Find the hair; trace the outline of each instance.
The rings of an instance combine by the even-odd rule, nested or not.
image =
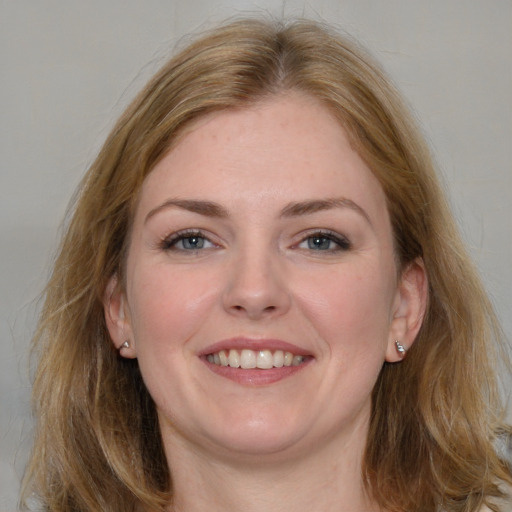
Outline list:
[[[462,245],[423,138],[393,86],[368,55],[350,40],[313,21],[279,22],[252,19],[230,22],[192,42],[159,71],[121,116],[82,182],[45,293],[45,301],[33,346],[39,361],[34,384],[34,405],[37,421],[35,443],[25,482],[25,497],[33,492],[47,511],[111,511],[162,510],[172,499],[172,480],[163,451],[155,406],[144,385],[136,361],[121,358],[114,348],[106,327],[103,305],[107,283],[114,275],[124,284],[124,267],[131,224],[141,185],[156,163],[173,147],[193,121],[213,111],[243,108],[273,95],[296,91],[312,96],[327,106],[349,133],[352,145],[375,174],[384,190],[392,224],[399,271],[422,258],[429,279],[429,297],[423,325],[405,361],[399,364],[384,364],[372,395],[372,413],[362,473],[368,493],[386,510],[416,512],[474,512],[485,503],[493,510],[499,510],[493,499],[503,497],[503,485],[512,484],[511,470],[494,448],[500,433],[506,432],[495,369],[505,344],[492,308]]]

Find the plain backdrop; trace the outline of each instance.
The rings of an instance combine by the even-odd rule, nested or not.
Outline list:
[[[16,510],[19,483],[30,445],[31,417],[28,348],[40,303],[38,298],[46,280],[68,201],[117,116],[185,34],[205,29],[228,17],[242,15],[303,16],[332,22],[361,41],[382,63],[414,109],[437,160],[441,174],[448,187],[454,212],[510,339],[512,331],[512,0],[323,0],[300,1],[116,0],[0,0],[0,61],[1,65],[0,126],[0,213],[0,512]]]

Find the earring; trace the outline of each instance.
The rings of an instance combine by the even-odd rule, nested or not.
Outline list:
[[[130,346],[129,341],[127,340],[121,345],[120,350],[124,348],[129,348]]]
[[[401,359],[402,359],[405,357],[407,349],[405,345],[401,344],[399,340],[395,340],[395,343],[397,351],[398,352]]]

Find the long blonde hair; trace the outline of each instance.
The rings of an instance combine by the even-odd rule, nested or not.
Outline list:
[[[398,365],[384,365],[373,393],[373,411],[362,473],[369,493],[386,511],[473,512],[500,495],[499,483],[512,483],[510,471],[494,450],[502,413],[496,382],[496,350],[502,338],[494,313],[461,243],[423,140],[393,87],[371,59],[353,43],[313,22],[280,23],[257,20],[241,20],[225,25],[194,42],[166,64],[135,99],[117,123],[82,182],[48,287],[34,346],[39,363],[33,387],[37,429],[34,448],[25,483],[25,496],[34,490],[47,511],[109,511],[162,510],[172,497],[172,479],[163,453],[155,407],[141,379],[136,361],[120,358],[108,337],[102,305],[108,280],[116,274],[123,283],[123,265],[134,207],[143,180],[194,119],[216,110],[238,108],[277,92],[298,90],[316,97],[330,108],[350,134],[353,145],[378,178],[384,190],[394,232],[397,259],[402,269],[416,258],[422,258],[429,278],[429,303],[423,326],[406,360]]]

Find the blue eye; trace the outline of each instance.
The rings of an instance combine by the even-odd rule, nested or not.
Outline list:
[[[325,233],[319,232],[321,233],[315,233],[305,238],[298,246],[298,248],[321,252],[331,252],[348,250],[351,246],[350,242],[345,238],[339,235],[329,232]]]
[[[180,232],[182,233],[177,233],[162,241],[162,248],[166,250],[187,251],[196,251],[213,247],[215,245],[210,241],[200,232]]]
[[[308,247],[309,249],[316,250],[328,250],[332,248],[333,242],[332,240],[325,237],[321,237],[315,236],[316,237],[311,237],[307,239]]]
[[[193,250],[202,249],[205,244],[205,238],[198,236],[188,236],[190,237],[185,237],[178,241],[176,245],[181,244],[181,248],[187,250]]]

